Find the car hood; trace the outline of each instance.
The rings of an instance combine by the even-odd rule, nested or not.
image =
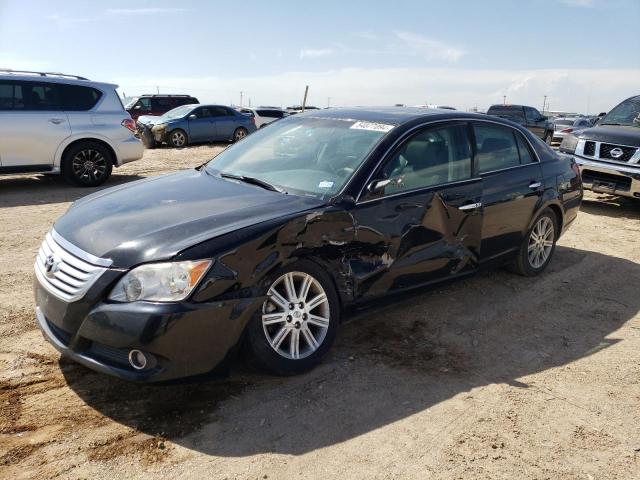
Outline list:
[[[592,128],[586,129],[578,135],[580,139],[590,140],[630,146],[640,147],[640,127],[628,126],[606,125],[599,125]]]
[[[265,221],[319,207],[325,202],[311,197],[301,197],[279,193],[209,175],[202,168],[139,181],[101,191],[77,201],[54,225],[55,231],[65,239],[86,252],[99,257],[111,259],[115,268],[129,268],[141,263],[169,259],[189,247],[229,232]]]
[[[159,122],[162,117],[161,116],[145,115],[146,116],[142,116],[138,117],[137,122],[141,123],[145,125],[153,125]]]

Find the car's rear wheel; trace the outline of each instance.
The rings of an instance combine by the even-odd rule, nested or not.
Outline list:
[[[241,140],[247,136],[248,134],[248,130],[243,127],[238,127],[234,132],[233,138],[233,142],[236,142]]]
[[[267,299],[249,324],[247,337],[250,353],[258,365],[274,373],[284,375],[301,373],[315,367],[330,348],[335,338],[340,314],[338,297],[332,282],[327,273],[312,262],[300,261],[278,274],[271,282],[267,290]]]
[[[550,209],[545,209],[537,218],[525,237],[517,257],[512,266],[514,271],[525,276],[534,276],[539,274],[546,268],[550,261],[554,252],[556,243],[558,236],[558,221],[554,212]]]
[[[100,143],[88,141],[76,144],[65,153],[62,162],[62,174],[66,181],[72,184],[85,187],[94,187],[103,184],[111,175],[113,163],[113,157],[109,149]]]
[[[175,148],[180,148],[186,146],[188,142],[187,133],[180,129],[177,129],[170,132],[168,137],[168,141],[169,145]]]

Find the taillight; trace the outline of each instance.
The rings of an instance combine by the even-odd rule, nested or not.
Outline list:
[[[573,128],[568,128],[561,130],[561,133],[571,133],[573,130]]]
[[[130,118],[126,118],[128,119],[124,119],[121,123],[121,125],[128,129],[133,133],[136,133],[137,131],[136,125],[135,121]]]

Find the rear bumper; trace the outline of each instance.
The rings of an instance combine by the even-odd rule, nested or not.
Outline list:
[[[45,338],[63,355],[94,370],[131,381],[144,382],[155,382],[196,375],[210,372],[225,359],[230,351],[238,342],[247,323],[263,300],[262,298],[238,299],[203,304],[134,302],[129,304],[101,302],[87,308],[82,305],[83,300],[67,304],[44,289],[36,278],[34,284],[37,322]],[[137,370],[129,362],[129,352],[133,349],[141,350],[149,358],[145,369]]]
[[[640,199],[640,165],[635,167],[623,165],[616,165],[603,162],[589,160],[578,156],[574,156],[576,162],[579,166],[582,176],[583,188],[600,193],[605,193],[633,198]]]
[[[117,166],[119,166],[142,158],[144,150],[144,147],[140,139],[134,136],[131,136],[125,140],[120,142],[116,145],[117,151]]]

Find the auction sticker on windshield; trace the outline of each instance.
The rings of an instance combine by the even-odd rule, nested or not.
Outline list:
[[[390,125],[381,123],[373,122],[362,121],[358,121],[351,125],[350,129],[356,129],[374,131],[383,132],[387,132],[394,128],[394,125]]]

